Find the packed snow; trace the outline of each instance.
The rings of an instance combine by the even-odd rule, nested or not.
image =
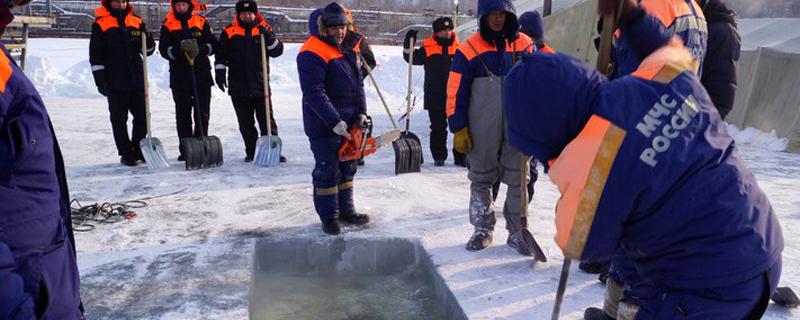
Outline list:
[[[248,290],[254,245],[258,238],[299,238],[324,239],[311,199],[311,174],[313,159],[302,126],[299,87],[295,63],[299,45],[287,45],[284,55],[272,62],[271,82],[276,116],[288,162],[276,168],[261,168],[243,162],[244,149],[229,96],[214,88],[210,132],[222,139],[225,152],[224,167],[188,172],[175,160],[177,149],[174,109],[168,85],[168,64],[158,55],[149,58],[154,135],[162,140],[173,167],[155,172],[144,166],[132,168],[120,166],[111,134],[106,99],[96,93],[88,63],[88,40],[31,39],[27,72],[43,95],[64,153],[71,195],[83,203],[123,201],[146,198],[148,206],[137,210],[138,218],[114,224],[98,225],[94,231],[76,234],[83,299],[89,319],[246,319],[248,315]],[[546,263],[534,263],[505,245],[504,219],[498,219],[494,246],[479,252],[467,252],[463,247],[472,230],[467,217],[468,183],[465,170],[457,166],[434,167],[427,148],[428,120],[421,108],[422,68],[415,68],[414,80],[417,103],[410,129],[422,137],[425,157],[422,173],[394,176],[392,150],[383,150],[368,158],[356,177],[355,201],[360,211],[371,215],[373,222],[365,229],[345,229],[343,238],[406,238],[419,240],[470,319],[544,319],[550,316],[563,259],[554,241],[554,204],[560,194],[542,173],[530,209],[531,229],[550,260]],[[786,244],[781,285],[800,289],[800,197],[800,155],[783,153],[787,141],[769,133],[729,127],[741,147],[742,157],[755,174],[780,217]],[[398,47],[375,47],[379,67],[375,73],[395,116],[404,112],[407,69]],[[601,305],[604,289],[595,277],[572,268],[562,313],[563,319],[580,319],[585,307]],[[368,107],[379,133],[392,127],[370,83]],[[765,319],[798,319],[800,311],[783,309],[772,304]]]

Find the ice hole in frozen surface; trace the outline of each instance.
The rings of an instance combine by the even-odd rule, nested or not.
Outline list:
[[[466,319],[464,313],[436,270],[428,254],[418,242],[402,239],[345,239],[336,237],[327,239],[261,240],[256,242],[253,274],[249,297],[249,316],[251,320],[280,319],[323,319],[328,320],[351,319],[389,320],[396,319]]]

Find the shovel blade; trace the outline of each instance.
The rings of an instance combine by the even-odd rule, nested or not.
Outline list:
[[[168,168],[169,164],[168,159],[160,140],[154,137],[146,137],[140,141],[139,146],[147,164],[148,168],[153,169],[161,169]]]
[[[217,136],[209,136],[207,137],[202,137],[184,138],[182,141],[184,151],[186,170],[193,170],[217,167],[223,165],[223,153],[221,141]]]
[[[541,248],[536,241],[532,234],[527,229],[523,229],[522,234],[523,232],[523,238],[527,246],[527,249],[536,261],[544,262],[548,261],[544,253]]]
[[[395,174],[412,173],[421,171],[422,157],[422,148],[417,136],[409,132],[404,132],[399,139],[393,142],[393,146],[395,151]]]
[[[280,165],[280,158],[282,146],[282,140],[277,136],[262,136],[257,140],[256,149],[256,153],[254,159],[254,164],[265,167],[272,167]]]

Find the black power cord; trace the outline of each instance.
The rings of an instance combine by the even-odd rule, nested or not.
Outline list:
[[[118,203],[103,202],[84,206],[77,200],[71,200],[70,207],[73,230],[76,232],[86,232],[94,230],[98,224],[112,224],[127,220],[132,220],[138,216],[134,210],[146,207],[147,203],[142,200],[135,200]]]

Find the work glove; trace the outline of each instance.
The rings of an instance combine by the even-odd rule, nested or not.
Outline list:
[[[277,40],[275,35],[272,31],[261,25],[258,25],[259,29],[261,33],[264,36],[265,46],[268,47],[274,44]]]
[[[181,49],[191,58],[193,59],[199,55],[199,51],[200,51],[198,43],[196,39],[191,38],[189,39],[185,39],[180,42]]]
[[[406,35],[403,44],[405,50],[411,49],[409,47],[415,44],[413,43],[409,40],[413,38],[416,41],[418,32],[416,30],[412,29],[406,33]]]
[[[454,135],[454,149],[458,152],[464,154],[468,154],[472,150],[474,146],[472,142],[468,127],[458,130]]]
[[[348,131],[347,132],[348,127],[346,123],[345,122],[340,120],[333,129],[334,133],[338,135],[343,137],[348,140],[351,140],[352,138]]]
[[[216,69],[215,74],[215,81],[217,85],[222,92],[225,92],[227,86],[226,71],[225,69]]]
[[[367,123],[368,119],[367,115],[363,114],[359,114],[355,121],[353,122],[352,127],[360,128],[364,128]]]
[[[104,96],[107,96],[108,90],[106,81],[105,76],[105,71],[103,70],[96,70],[98,71],[93,71],[93,73],[94,81],[97,87],[99,93]]]

